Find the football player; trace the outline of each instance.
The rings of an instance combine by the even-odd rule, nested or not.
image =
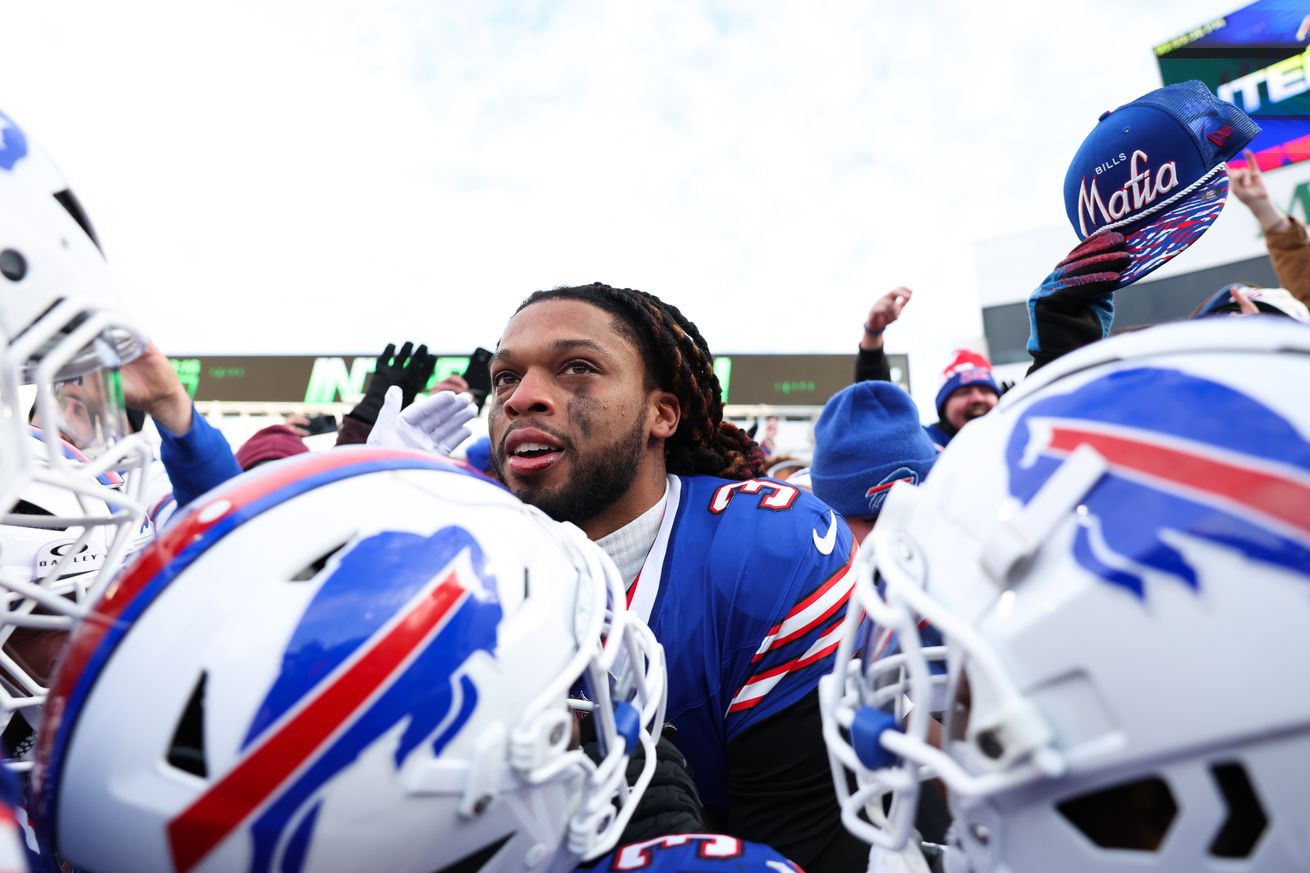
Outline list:
[[[714,823],[734,834],[770,844],[814,873],[862,864],[867,851],[844,832],[826,775],[816,690],[818,678],[830,669],[840,630],[840,613],[850,593],[855,544],[844,522],[815,497],[789,484],[763,478],[761,453],[753,441],[723,417],[722,397],[707,344],[697,329],[677,308],[645,292],[597,284],[536,292],[521,305],[504,330],[493,359],[489,427],[495,472],[515,494],[558,520],[575,523],[603,547],[619,567],[631,608],[649,624],[669,655],[669,719]]]

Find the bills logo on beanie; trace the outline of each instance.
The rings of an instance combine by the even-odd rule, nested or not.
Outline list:
[[[912,485],[918,485],[921,479],[918,472],[908,467],[902,466],[885,477],[882,481],[868,489],[865,494],[871,516],[878,514],[892,486],[898,482],[906,482]]]
[[[972,351],[961,349],[956,351],[955,357],[943,372],[943,382],[936,396],[935,405],[939,417],[944,417],[944,409],[946,402],[952,393],[960,388],[972,385],[981,385],[993,391],[998,397],[1001,393],[1000,386],[996,381],[989,361],[985,356]]]

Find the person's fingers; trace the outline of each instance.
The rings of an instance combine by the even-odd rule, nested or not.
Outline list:
[[[1097,296],[1114,290],[1122,275],[1120,271],[1109,272],[1107,271],[1073,276],[1063,281],[1064,288],[1059,296],[1069,298]]]
[[[1088,274],[1110,272],[1124,272],[1131,263],[1131,256],[1125,251],[1110,251],[1093,255],[1060,266],[1060,277],[1068,283],[1071,278]]]
[[[467,394],[461,394],[456,396],[464,403],[464,407],[460,410],[457,417],[461,424],[476,418],[478,411],[475,401],[471,395]]]
[[[1249,168],[1254,171],[1258,171],[1258,166],[1253,152],[1249,148],[1243,149],[1243,158],[1247,163]]]
[[[403,394],[402,389],[398,386],[394,385],[389,387],[384,397],[384,402],[379,414],[377,421],[380,424],[383,420],[383,416],[393,419],[399,414],[403,400]]]
[[[402,390],[399,386],[393,385],[387,389],[382,406],[366,441],[368,445],[391,447],[395,447],[395,441],[396,419],[400,412],[403,400]]]
[[[440,392],[416,402],[401,414],[404,426],[420,433],[440,451],[447,454],[471,435],[471,431],[464,425],[477,415],[476,406],[469,395],[455,395],[449,392]]]
[[[907,289],[897,289],[903,293],[898,293],[893,302],[892,314],[894,318],[899,318],[901,313],[909,299],[912,293]]]
[[[454,430],[460,428],[475,417],[477,413],[476,407],[466,395],[459,395],[459,404],[448,410],[448,415],[440,422],[439,431],[443,434],[448,434]]]
[[[284,417],[284,424],[299,436],[304,437],[309,435],[308,428],[309,420],[307,416],[297,413],[292,413]]]
[[[418,398],[405,410],[404,414],[407,420],[417,423],[435,416],[439,417],[445,414],[447,410],[454,408],[457,395],[449,391],[439,391],[423,397]]]
[[[466,380],[461,376],[457,374],[452,374],[433,386],[433,390],[438,391],[449,391],[456,394],[466,392],[469,386]]]
[[[447,435],[438,441],[438,448],[444,453],[448,455],[452,452],[467,439],[471,436],[471,430],[466,427],[461,427]]]
[[[399,352],[396,356],[394,362],[397,367],[403,368],[410,360],[413,349],[413,343],[407,340],[401,347]]]
[[[472,419],[477,413],[476,406],[468,395],[457,395],[448,391],[442,391],[417,400],[401,414],[404,420],[417,428],[434,434],[446,431],[453,425],[457,426]]]
[[[395,353],[395,347],[394,343],[388,343],[384,349],[375,366],[375,369],[389,364],[393,358]]]
[[[462,424],[477,416],[476,405],[470,396],[466,394],[454,395],[452,400],[448,402],[442,411],[442,420],[451,423]]]
[[[1233,287],[1230,292],[1233,301],[1237,304],[1240,314],[1245,315],[1259,314],[1259,309],[1248,297],[1245,290],[1239,287]]]

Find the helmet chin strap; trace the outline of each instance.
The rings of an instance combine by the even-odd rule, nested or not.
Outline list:
[[[1008,587],[1011,573],[1020,562],[1032,556],[1055,529],[1067,518],[1108,470],[1108,463],[1098,452],[1084,444],[1075,449],[1027,503],[1021,506],[1013,500],[1002,507],[1000,520],[983,545],[980,556],[980,563],[987,574],[1001,587]]]
[[[934,873],[920,847],[920,841],[915,833],[899,851],[877,846],[871,848],[868,867],[866,873]]]

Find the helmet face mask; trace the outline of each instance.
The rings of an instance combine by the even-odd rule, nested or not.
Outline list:
[[[1092,346],[1045,369],[954,441],[923,486],[894,488],[859,558],[861,570],[848,617],[848,647],[821,686],[821,700],[837,789],[847,825],[879,851],[903,851],[911,840],[915,801],[929,778],[946,788],[954,820],[952,853],[961,871],[1020,870],[1203,869],[1220,859],[1236,870],[1304,869],[1294,819],[1310,805],[1310,686],[1299,666],[1310,653],[1304,630],[1310,620],[1310,534],[1305,527],[1310,489],[1310,421],[1288,387],[1310,381],[1310,339],[1302,326],[1251,322],[1157,328]]]
[[[116,311],[119,302],[89,221],[53,163],[12,120],[0,112],[0,344],[0,570],[0,634],[5,648],[0,657],[0,726],[6,726],[14,710],[24,709],[26,721],[36,724],[45,689],[45,648],[55,648],[47,631],[64,633],[117,571],[141,534],[149,446],[126,428],[120,369],[146,347],[143,332]]]
[[[94,859],[98,870],[276,868],[300,850],[307,870],[329,858],[339,869],[442,869],[465,861],[487,870],[565,870],[612,847],[652,774],[665,697],[663,655],[649,630],[626,611],[622,583],[611,562],[575,528],[557,524],[485,479],[429,457],[363,448],[296,457],[264,466],[216,491],[179,517],[117,583],[76,631],[47,706],[34,778],[44,826],[64,857]],[[646,760],[634,787],[625,778],[630,758],[640,747]],[[597,736],[595,753],[575,741],[578,723]],[[161,652],[169,653],[170,670],[155,670]]]
[[[72,627],[131,554],[150,538],[149,530],[142,527],[130,506],[140,502],[141,479],[126,481],[114,471],[93,475],[93,465],[72,445],[61,440],[48,441],[44,432],[32,427],[23,447],[27,465],[7,464],[28,471],[16,501],[0,517],[0,663],[0,731],[7,731],[7,766],[24,771],[31,766],[26,754],[34,728],[39,724],[54,659]],[[55,449],[60,467],[51,469],[50,450]],[[15,726],[10,720],[21,711],[23,720]]]

